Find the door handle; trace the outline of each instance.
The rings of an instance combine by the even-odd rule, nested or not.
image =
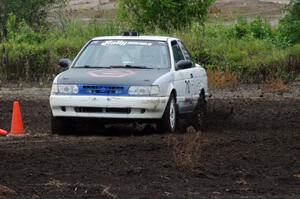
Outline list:
[[[190,74],[190,77],[193,78],[193,74]]]

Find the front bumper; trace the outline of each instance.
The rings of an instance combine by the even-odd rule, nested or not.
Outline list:
[[[50,104],[53,116],[56,117],[72,117],[95,118],[104,118],[127,119],[158,119],[162,118],[165,109],[168,102],[168,97],[142,97],[104,96],[80,96],[76,95],[72,96],[62,95],[50,95]]]

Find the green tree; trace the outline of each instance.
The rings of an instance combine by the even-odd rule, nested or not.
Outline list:
[[[216,0],[118,0],[118,15],[121,20],[129,23],[132,27],[141,31],[146,29],[150,30],[157,27],[165,30],[169,30],[173,28],[183,28],[189,25],[194,21],[196,21],[203,25],[205,20],[208,13],[208,7]]]
[[[0,35],[2,39],[6,37],[7,33],[7,27],[6,27],[8,18],[11,14],[16,16],[16,21],[19,22],[23,21],[30,25],[31,27],[35,29],[39,29],[42,25],[45,25],[48,11],[52,8],[52,6],[58,3],[64,3],[67,1],[65,0],[1,0],[0,3]]]
[[[280,33],[282,38],[285,40],[287,40],[291,43],[296,43],[300,42],[300,0],[291,0],[291,2],[288,8],[288,12],[286,16],[280,21],[279,30]]]

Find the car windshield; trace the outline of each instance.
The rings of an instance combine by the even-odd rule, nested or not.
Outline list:
[[[170,68],[170,60],[168,50],[167,43],[163,41],[155,41],[133,40],[93,40],[89,44],[83,51],[75,62],[72,68],[127,68],[150,69],[163,69]]]

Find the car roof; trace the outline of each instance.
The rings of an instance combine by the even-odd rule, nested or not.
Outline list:
[[[115,40],[113,39],[120,40],[142,40],[147,41],[145,40],[158,41],[168,41],[168,39],[177,40],[178,40],[177,38],[162,36],[107,36],[103,37],[96,37],[91,40]]]

